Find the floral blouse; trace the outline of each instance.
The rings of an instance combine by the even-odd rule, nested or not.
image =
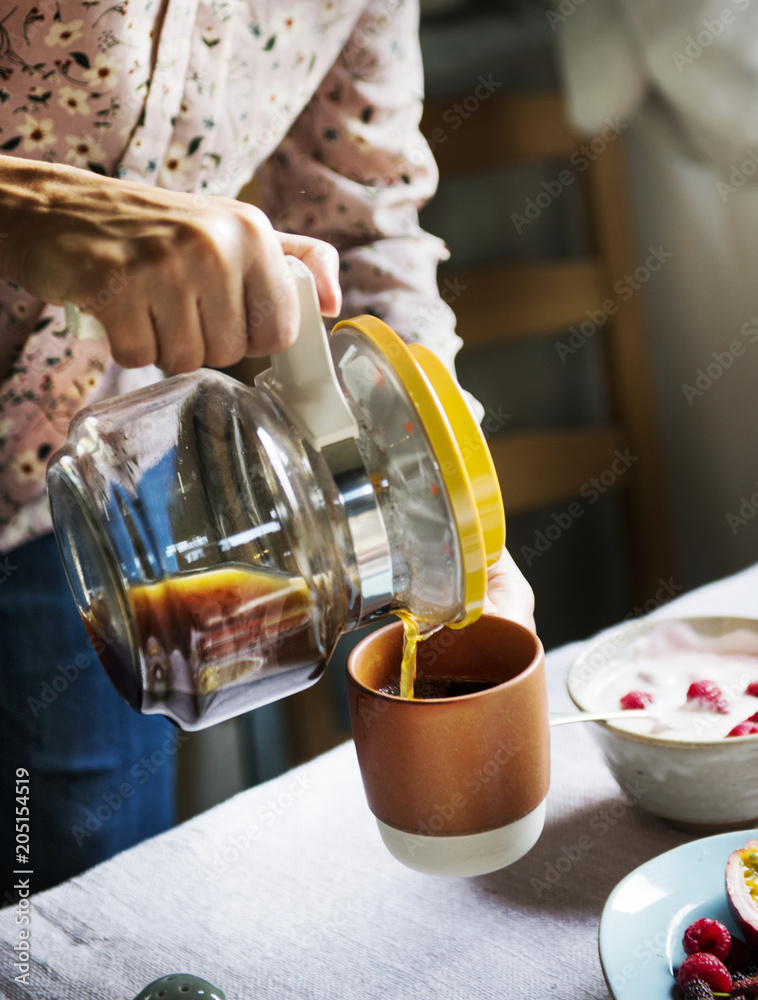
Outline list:
[[[345,317],[368,311],[384,319],[407,340],[427,343],[451,368],[458,345],[452,313],[437,295],[436,266],[447,254],[443,243],[418,228],[417,209],[435,190],[437,172],[429,150],[418,130],[423,84],[417,36],[418,4],[410,0],[87,0],[13,0],[0,6],[0,153],[69,164],[103,174],[195,193],[199,200],[217,194],[233,197],[254,174],[259,182],[263,208],[276,228],[330,240],[340,250]],[[62,309],[45,304],[13,284],[0,282],[0,552],[51,530],[43,486],[48,458],[64,442],[71,417],[91,401],[156,380],[161,375],[153,368],[125,372],[111,360],[106,341],[74,340],[67,330]]]

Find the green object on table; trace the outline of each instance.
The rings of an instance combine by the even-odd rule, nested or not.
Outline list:
[[[184,973],[171,973],[160,978],[146,986],[133,1000],[195,1000],[199,998],[206,1000],[226,1000],[224,992],[200,977]]]

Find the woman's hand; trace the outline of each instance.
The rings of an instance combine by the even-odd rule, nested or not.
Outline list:
[[[536,631],[534,617],[534,594],[529,584],[516,565],[508,551],[504,549],[500,559],[488,570],[488,585],[484,608],[485,612],[507,618],[525,626],[532,631]]]
[[[294,342],[299,326],[298,300],[284,259],[286,253],[299,257],[313,272],[323,314],[338,315],[341,305],[338,252],[323,241],[275,232],[264,213],[251,205],[225,198],[192,195],[104,177],[64,166],[0,157],[0,228],[7,235],[0,246],[0,278],[9,279],[45,301],[59,304],[68,299],[105,326],[115,360],[127,368],[155,363],[168,372],[189,372],[203,365],[222,368],[248,356],[262,356],[282,350]]]

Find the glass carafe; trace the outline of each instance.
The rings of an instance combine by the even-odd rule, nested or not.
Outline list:
[[[430,629],[446,624],[461,627],[480,615],[488,565],[498,557],[504,541],[502,505],[487,446],[454,381],[434,355],[419,346],[407,347],[389,328],[371,316],[340,323],[327,339],[310,273],[296,262],[292,270],[300,298],[302,322],[296,345],[272,359],[272,367],[251,388],[210,369],[177,377],[84,410],[71,424],[67,444],[49,465],[48,492],[56,537],[75,600],[101,661],[122,697],[138,712],[165,714],[186,730],[199,729],[300,690],[319,678],[341,633],[394,611],[409,612]]]

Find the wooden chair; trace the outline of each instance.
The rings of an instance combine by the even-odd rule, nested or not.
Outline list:
[[[624,489],[634,598],[643,601],[652,597],[674,569],[650,361],[641,296],[637,293],[624,299],[612,290],[615,282],[641,265],[636,252],[621,141],[611,141],[581,172],[594,251],[589,258],[495,263],[445,275],[447,281],[458,279],[467,292],[453,303],[466,352],[563,331],[587,321],[587,311],[601,311],[603,301],[613,300],[616,309],[596,334],[602,338],[613,415],[607,425],[579,427],[537,427],[516,432],[503,431],[489,439],[508,516],[578,500],[581,487],[613,464],[617,449],[638,457],[627,474],[617,477],[617,489]],[[563,96],[555,91],[488,97],[457,133],[444,125],[452,100],[427,102],[421,127],[432,143],[442,178],[466,171],[544,161],[565,161],[591,139],[575,132],[566,119]],[[443,129],[445,141],[434,141],[436,129]]]

